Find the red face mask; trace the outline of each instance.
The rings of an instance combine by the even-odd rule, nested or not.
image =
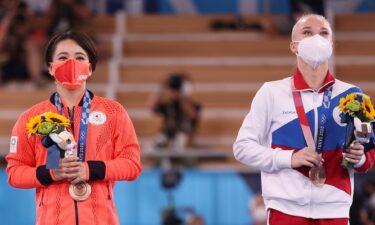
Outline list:
[[[54,75],[56,80],[60,83],[65,87],[69,89],[74,89],[79,87],[87,80],[90,75],[90,64],[86,62],[82,62],[75,59],[70,59],[60,62],[53,62],[51,63],[52,67],[52,72]]]

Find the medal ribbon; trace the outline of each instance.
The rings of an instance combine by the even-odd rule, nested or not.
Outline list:
[[[83,99],[83,103],[81,115],[80,126],[79,133],[78,150],[78,154],[79,160],[83,162],[85,161],[86,141],[87,129],[88,125],[88,121],[91,104],[91,100],[89,92],[86,89]],[[61,115],[64,115],[62,108],[62,105],[59,93],[57,91],[54,98],[55,104],[57,109]]]
[[[324,91],[323,99],[322,103],[323,107],[322,114],[320,118],[319,124],[317,144],[315,143],[310,127],[303,105],[302,99],[300,91],[297,91],[295,88],[293,78],[291,81],[292,91],[294,103],[300,124],[304,137],[308,147],[316,152],[321,153],[323,147],[325,132],[325,124],[327,120],[327,116],[329,112],[331,96],[332,96],[332,86],[328,88]]]

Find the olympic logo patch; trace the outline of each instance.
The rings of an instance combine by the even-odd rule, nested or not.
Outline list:
[[[18,137],[16,136],[12,136],[10,142],[10,153],[16,153],[17,149],[17,147]]]

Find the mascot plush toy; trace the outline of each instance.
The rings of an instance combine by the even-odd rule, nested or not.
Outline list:
[[[372,126],[370,122],[361,122],[361,120],[356,117],[354,119],[354,125],[355,129],[354,130],[354,134],[356,141],[357,141],[362,144],[369,143],[372,132]]]
[[[57,145],[61,150],[65,152],[64,155],[64,157],[76,156],[76,142],[73,136],[70,132],[65,129],[59,133],[50,133],[49,136],[52,140],[53,142],[57,144]]]
[[[76,155],[76,142],[72,134],[64,127],[62,129],[58,129],[44,137],[42,140],[42,144],[48,149],[47,158],[46,168],[49,169],[58,169],[59,161],[60,158],[62,158]]]

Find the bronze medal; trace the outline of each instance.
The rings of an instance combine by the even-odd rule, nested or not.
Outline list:
[[[319,187],[323,186],[326,180],[326,172],[324,167],[322,166],[314,166],[316,167],[312,167],[309,171],[309,177],[311,181],[315,186]]]
[[[80,182],[80,183],[73,185],[75,184],[71,184],[69,188],[69,193],[72,198],[77,201],[83,201],[87,199],[90,196],[91,192],[91,185],[86,182]]]

